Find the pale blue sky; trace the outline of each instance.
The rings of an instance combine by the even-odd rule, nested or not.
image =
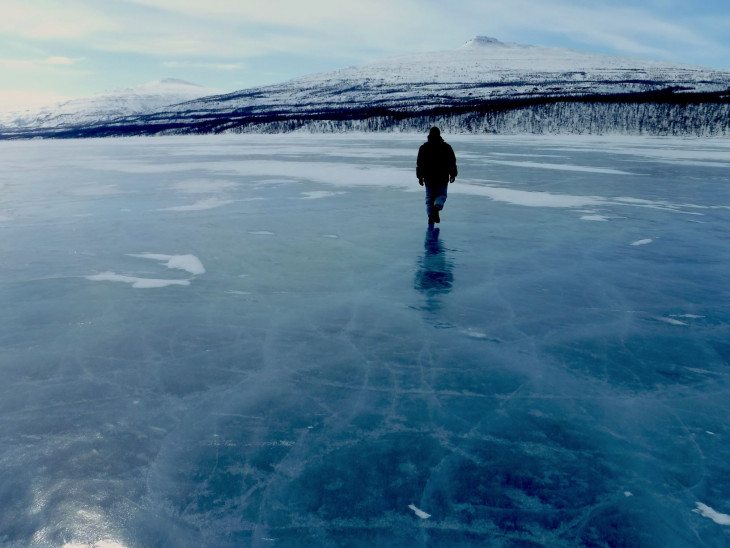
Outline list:
[[[730,0],[713,0],[393,0],[99,0],[0,0],[0,109],[43,101],[88,95],[95,92],[136,85],[166,77],[179,78],[224,92],[282,81],[298,76],[345,67],[392,55],[454,49],[476,35],[490,35],[506,42],[568,47],[590,51],[688,63],[730,70]]]

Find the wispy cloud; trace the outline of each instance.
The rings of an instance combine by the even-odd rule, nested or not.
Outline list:
[[[61,56],[52,56],[45,59],[0,59],[0,66],[7,69],[24,70],[32,71],[54,69],[58,69],[70,66],[82,60],[81,58],[73,59]],[[87,71],[76,71],[78,73]]]
[[[274,53],[352,58],[416,51],[426,51],[451,47],[475,35],[488,33],[506,39],[516,36],[529,43],[531,35],[554,35],[613,52],[670,58],[687,48],[697,49],[718,47],[717,40],[706,36],[697,20],[667,16],[666,11],[651,10],[652,5],[635,3],[555,0],[462,0],[457,4],[417,0],[372,0],[368,2],[343,2],[339,0],[205,0],[108,0],[104,2],[85,0],[65,0],[63,6],[52,0],[3,0],[0,33],[26,37],[72,41],[83,47],[105,51],[133,53],[159,57],[185,57],[189,61],[211,58],[235,60],[220,65],[231,67],[246,58]]]
[[[116,23],[109,17],[87,4],[81,3],[75,0],[66,0],[62,5],[58,2],[46,0],[35,0],[31,2],[24,0],[3,0],[2,13],[0,20],[0,34],[36,39],[48,40],[59,39],[69,40],[82,38],[91,34],[113,30],[117,28]]]
[[[312,0],[305,2],[298,0],[247,0],[243,2],[239,0],[211,0],[204,2],[197,0],[124,0],[130,3],[194,17],[198,20],[233,20],[250,25],[268,24],[281,27],[304,28],[309,29],[327,27],[335,24],[347,27],[358,26],[365,27],[373,23],[381,23],[392,20],[403,27],[409,19],[393,19],[397,16],[404,15],[403,10],[409,8],[411,17],[418,17],[418,3],[412,0],[372,0],[368,2],[343,2],[339,0]]]
[[[24,89],[0,89],[0,112],[11,112],[34,108],[64,101],[73,98],[56,92],[48,91],[36,91]]]
[[[236,71],[245,69],[245,64],[239,63],[194,62],[167,61],[163,63],[163,66],[170,68],[195,68],[222,71]]]
[[[490,28],[501,29],[511,34],[527,34],[531,32],[567,37],[577,42],[619,53],[660,57],[670,57],[685,48],[705,48],[717,46],[713,41],[691,25],[685,17],[679,21],[653,12],[645,7],[622,6],[618,3],[593,3],[589,2],[578,4],[561,0],[549,0],[542,2],[527,0],[513,0],[509,3],[497,2],[471,2],[468,7],[473,19],[488,21]]]
[[[495,35],[541,33],[569,36],[575,41],[633,55],[669,56],[685,47],[704,48],[713,46],[713,42],[682,19],[672,19],[635,4],[596,2],[570,2],[566,0],[468,0],[453,4],[407,0],[373,0],[367,3],[344,3],[339,0],[276,0],[206,0],[124,0],[129,3],[181,17],[177,23],[184,24],[195,21],[198,26],[205,27],[207,22],[225,23],[220,29],[225,35],[227,30],[258,29],[244,40],[236,36],[226,36],[241,56],[259,54],[263,49],[292,52],[313,51],[352,51],[356,49],[372,51],[434,49],[453,43],[455,37],[465,40],[489,27]],[[210,51],[204,46],[216,42],[204,39],[203,50]],[[190,50],[183,44],[178,45],[184,50]]]

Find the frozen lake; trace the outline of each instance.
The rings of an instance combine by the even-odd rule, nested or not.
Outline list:
[[[73,141],[0,142],[0,376],[0,544],[13,547],[284,546],[579,546],[724,547],[730,543],[730,141],[649,138],[445,136],[457,153],[460,176],[451,187],[439,230],[428,230],[422,191],[415,177],[415,155],[426,135],[291,135],[194,137]]]

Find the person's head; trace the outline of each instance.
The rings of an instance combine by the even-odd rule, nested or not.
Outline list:
[[[434,126],[430,130],[428,136],[428,140],[431,141],[442,141],[441,133],[439,128]]]

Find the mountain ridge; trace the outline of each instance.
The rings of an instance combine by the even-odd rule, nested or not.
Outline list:
[[[621,125],[620,131],[671,133],[686,133],[730,134],[726,114],[730,89],[730,72],[702,67],[583,52],[569,49],[504,43],[492,37],[478,36],[456,49],[439,52],[401,55],[333,71],[299,77],[280,83],[218,95],[206,96],[170,106],[164,105],[138,116],[123,116],[75,127],[60,128],[41,136],[103,136],[136,134],[209,133],[239,131],[290,131],[300,129],[314,131],[367,130],[418,130],[437,121],[459,131],[475,132],[524,131],[536,132],[549,131],[590,132],[613,131],[611,124]],[[629,110],[642,104],[645,112],[636,115]],[[558,122],[546,124],[546,117],[558,115]],[[623,104],[632,106],[627,112],[618,112]],[[570,116],[585,120],[583,126]]]
[[[95,93],[85,97],[70,99],[38,108],[6,113],[0,118],[0,125],[16,128],[53,128],[59,126],[99,122],[136,114],[146,114],[162,107],[185,102],[204,96],[211,96],[218,91],[183,80],[174,78],[161,78],[129,88],[120,88]]]

